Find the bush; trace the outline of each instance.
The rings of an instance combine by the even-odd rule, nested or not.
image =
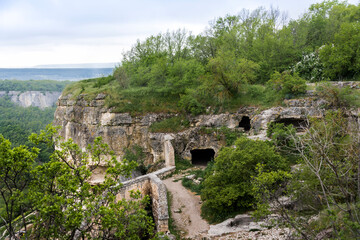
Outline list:
[[[151,124],[150,129],[149,127],[150,132],[156,133],[171,132],[179,132],[189,127],[190,126],[190,122],[183,116],[178,116],[170,118],[161,121],[159,122],[155,122]]]
[[[189,168],[193,167],[193,166],[189,160],[182,159],[179,155],[175,155],[175,159],[176,173],[180,171],[185,170]]]
[[[288,72],[284,71],[285,72],[280,73],[276,71],[271,77],[267,84],[269,88],[278,92],[282,97],[287,98],[292,98],[303,94],[306,93],[306,81],[298,76],[296,73],[292,75]]]
[[[321,98],[327,101],[327,103],[328,103],[326,107],[331,108],[341,108],[353,106],[354,107],[360,107],[360,95],[359,90],[355,89],[351,89],[350,87],[339,88],[330,84],[322,84],[316,88],[316,94]]]
[[[204,112],[205,111],[205,107],[194,97],[192,95],[186,94],[187,95],[182,95],[178,104],[179,107],[187,113],[189,113],[193,115],[198,115]]]
[[[137,145],[135,145],[130,148],[126,148],[124,151],[124,153],[125,153],[123,158],[130,162],[134,161],[135,162],[137,163],[137,167],[136,170],[140,171],[142,175],[143,174],[146,174],[148,170],[149,166],[145,166],[144,161],[145,163],[146,158],[146,154],[144,153],[143,148]]]
[[[242,137],[235,141],[235,147],[226,147],[221,149],[218,156],[215,160],[213,169],[204,182],[204,187],[200,196],[204,202],[202,209],[202,216],[210,222],[216,222],[221,221],[234,214],[250,208],[254,199],[252,193],[251,178],[256,175],[256,164],[264,164],[265,170],[270,170],[285,169],[288,167],[284,158],[280,156],[269,142],[257,141]]]
[[[292,137],[296,132],[296,130],[293,125],[289,124],[291,125],[286,126],[282,123],[277,123],[273,122],[268,125],[267,133],[267,137],[271,138],[272,141],[282,155],[290,160],[291,162],[296,163],[297,158],[298,158],[295,153],[295,148],[294,141]]]
[[[94,83],[94,88],[99,88],[110,83],[112,81],[116,79],[111,75],[110,75],[106,77],[97,78],[95,84]]]
[[[325,78],[323,75],[323,71],[324,67],[321,61],[320,60],[318,51],[307,54],[304,54],[301,60],[292,67],[292,71],[297,73],[303,78],[311,82],[317,82],[325,80]]]

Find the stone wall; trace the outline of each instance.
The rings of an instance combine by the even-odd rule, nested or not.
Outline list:
[[[140,190],[142,197],[149,195],[152,201],[152,209],[155,222],[156,228],[158,232],[168,232],[168,219],[169,221],[168,209],[167,194],[166,187],[160,179],[171,173],[175,170],[175,167],[167,167],[153,173],[138,177],[132,180],[124,182],[120,192],[117,196],[117,200],[124,199],[131,199],[130,195],[130,191],[135,190],[133,191]]]

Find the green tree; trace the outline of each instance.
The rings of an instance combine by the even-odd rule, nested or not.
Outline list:
[[[204,202],[202,209],[202,215],[211,222],[221,221],[230,215],[246,209],[250,208],[254,199],[251,186],[251,177],[256,175],[256,164],[264,164],[264,169],[267,170],[287,169],[287,164],[285,159],[278,154],[273,146],[268,142],[251,140],[241,136],[235,143],[234,147],[226,147],[221,149],[218,156],[215,160],[214,166],[211,173],[206,177],[201,195],[201,197]]]
[[[306,91],[306,81],[298,76],[296,73],[292,75],[289,71],[286,71],[281,73],[277,72],[276,71],[273,75],[272,73],[271,79],[267,82],[268,88],[272,89],[275,93],[276,94],[280,94],[282,97],[289,98],[293,97],[298,96],[305,93]]]
[[[253,179],[253,189],[257,200],[258,214],[269,214],[269,207],[271,202],[272,212],[280,214],[285,222],[290,225],[301,235],[302,239],[316,239],[323,230],[331,231],[331,238],[338,239],[357,239],[360,235],[359,207],[360,191],[360,184],[359,180],[360,172],[359,149],[359,125],[356,119],[349,118],[341,111],[328,111],[322,119],[310,119],[310,127],[305,134],[298,136],[294,135],[292,140],[296,151],[301,158],[300,164],[295,167],[291,174],[279,171],[267,171],[260,166],[258,170],[259,174]],[[295,209],[285,206],[290,203],[295,205]],[[282,200],[285,195],[287,200]],[[313,216],[318,216],[315,220]]]
[[[40,150],[36,148],[29,149],[24,146],[20,146],[12,148],[10,141],[5,139],[1,134],[0,136],[0,195],[3,205],[0,212],[1,216],[1,225],[5,226],[6,231],[5,232],[9,237],[15,239],[17,231],[20,225],[26,232],[27,228],[27,223],[25,217],[27,215],[29,208],[28,198],[30,193],[27,190],[32,179],[31,172],[36,158]],[[20,214],[22,221],[16,224],[15,220]]]
[[[241,90],[242,85],[253,82],[256,78],[256,74],[259,67],[255,62],[242,58],[236,58],[234,52],[220,50],[215,58],[211,59],[208,64],[211,73],[209,82],[209,86],[213,89],[218,89],[218,93],[221,98],[227,97],[231,97],[237,94]]]
[[[356,22],[357,23],[343,23],[338,33],[335,34],[334,42],[326,45],[320,49],[320,58],[324,65],[324,74],[332,80],[339,80],[353,78],[359,74],[360,68],[360,54],[359,56],[360,48],[358,44],[360,37],[360,24]]]
[[[122,185],[118,182],[119,176],[129,176],[132,170],[136,167],[136,163],[126,161],[118,162],[106,144],[102,143],[101,138],[96,138],[93,145],[88,145],[87,152],[83,152],[71,139],[64,142],[55,137],[56,129],[49,127],[48,131],[44,131],[39,135],[33,134],[30,138],[36,144],[44,142],[50,145],[57,145],[58,149],[54,151],[49,162],[36,166],[32,165],[39,151],[35,148],[31,151],[24,147],[10,148],[10,142],[1,138],[0,149],[1,168],[6,170],[1,172],[1,193],[5,202],[7,213],[4,219],[7,232],[3,236],[14,237],[19,230],[25,230],[24,236],[29,239],[131,239],[156,238],[154,234],[154,224],[146,209],[149,203],[149,197],[146,196],[142,198],[139,192],[132,192],[133,200],[117,199],[117,195]],[[107,168],[103,181],[98,182],[91,174],[101,166]],[[20,221],[13,221],[19,215]]]

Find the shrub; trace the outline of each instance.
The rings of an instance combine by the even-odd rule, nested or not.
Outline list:
[[[278,92],[282,97],[286,98],[290,98],[298,96],[302,94],[306,93],[306,81],[298,76],[296,73],[292,75],[288,72],[284,71],[285,72],[280,73],[276,71],[271,77],[267,84],[269,88],[274,90]]]
[[[175,160],[176,172],[180,172],[179,171],[185,170],[192,167],[193,166],[189,160],[182,159],[179,155],[175,155]]]
[[[123,158],[130,162],[134,161],[135,162],[137,163],[137,167],[136,170],[140,171],[142,175],[143,174],[146,174],[148,170],[149,166],[145,166],[144,162],[146,158],[146,154],[144,153],[143,148],[137,145],[135,145],[130,148],[126,148],[124,151],[125,153]]]
[[[359,107],[360,105],[360,95],[359,90],[353,89],[349,87],[340,88],[332,85],[330,84],[322,84],[316,88],[316,93],[319,97],[324,99],[328,103],[326,107],[333,108],[341,108],[353,106],[355,107]]]
[[[325,80],[325,78],[323,75],[323,71],[324,67],[321,61],[320,60],[318,51],[303,55],[301,60],[292,67],[292,71],[297,73],[303,78],[311,82],[317,82]]]
[[[226,147],[221,149],[218,156],[215,160],[213,169],[204,182],[204,187],[202,191],[201,196],[204,201],[202,208],[202,216],[210,222],[217,222],[223,220],[229,216],[243,210],[250,208],[254,199],[252,194],[251,177],[256,175],[256,164],[264,164],[265,170],[287,169],[287,165],[285,159],[276,152],[274,147],[269,142],[257,141],[242,137],[235,141],[235,147]]]
[[[152,123],[149,129],[150,131],[154,133],[167,132],[179,132],[189,127],[190,126],[190,122],[183,116],[177,116],[175,117],[169,118],[161,121]]]
[[[182,95],[178,104],[179,107],[187,113],[191,113],[193,115],[198,115],[204,112],[205,111],[205,107],[194,97],[192,95],[186,94],[187,95]]]
[[[297,157],[295,153],[295,148],[294,141],[292,137],[296,132],[296,130],[293,125],[289,124],[291,125],[286,126],[282,123],[277,123],[273,122],[268,125],[267,133],[267,137],[271,138],[272,141],[279,151],[282,154],[292,162],[295,163],[297,159]]]

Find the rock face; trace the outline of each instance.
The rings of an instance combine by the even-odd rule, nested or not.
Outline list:
[[[61,134],[64,139],[72,138],[83,150],[87,145],[92,143],[97,136],[102,136],[103,140],[107,143],[120,159],[123,157],[125,148],[129,148],[135,145],[140,146],[146,154],[145,164],[151,164],[163,160],[166,166],[174,166],[174,156],[179,154],[182,158],[190,160],[193,157],[191,151],[197,149],[212,149],[216,155],[221,147],[225,145],[225,140],[219,129],[224,126],[235,131],[244,131],[249,137],[257,139],[266,139],[266,130],[269,122],[282,122],[286,124],[304,125],[308,116],[318,117],[322,117],[322,111],[319,107],[319,103],[311,98],[303,100],[295,100],[284,102],[288,106],[282,107],[276,107],[261,111],[255,108],[242,108],[234,113],[228,113],[196,116],[190,119],[190,128],[178,133],[153,133],[148,130],[152,123],[166,119],[175,116],[170,114],[158,114],[150,113],[143,116],[134,117],[127,113],[114,113],[109,109],[104,106],[104,101],[105,95],[99,94],[96,99],[89,102],[85,101],[81,95],[76,100],[72,100],[67,96],[60,97],[56,108],[54,124],[62,127]]]
[[[18,105],[22,106],[23,107],[28,107],[32,106],[41,108],[42,109],[54,106],[54,105],[58,99],[61,94],[61,92],[53,92],[45,91],[47,92],[37,91],[28,91],[24,92],[16,91],[10,91],[8,92],[4,91],[0,91],[0,97],[4,97],[6,96],[10,97],[11,101]]]

